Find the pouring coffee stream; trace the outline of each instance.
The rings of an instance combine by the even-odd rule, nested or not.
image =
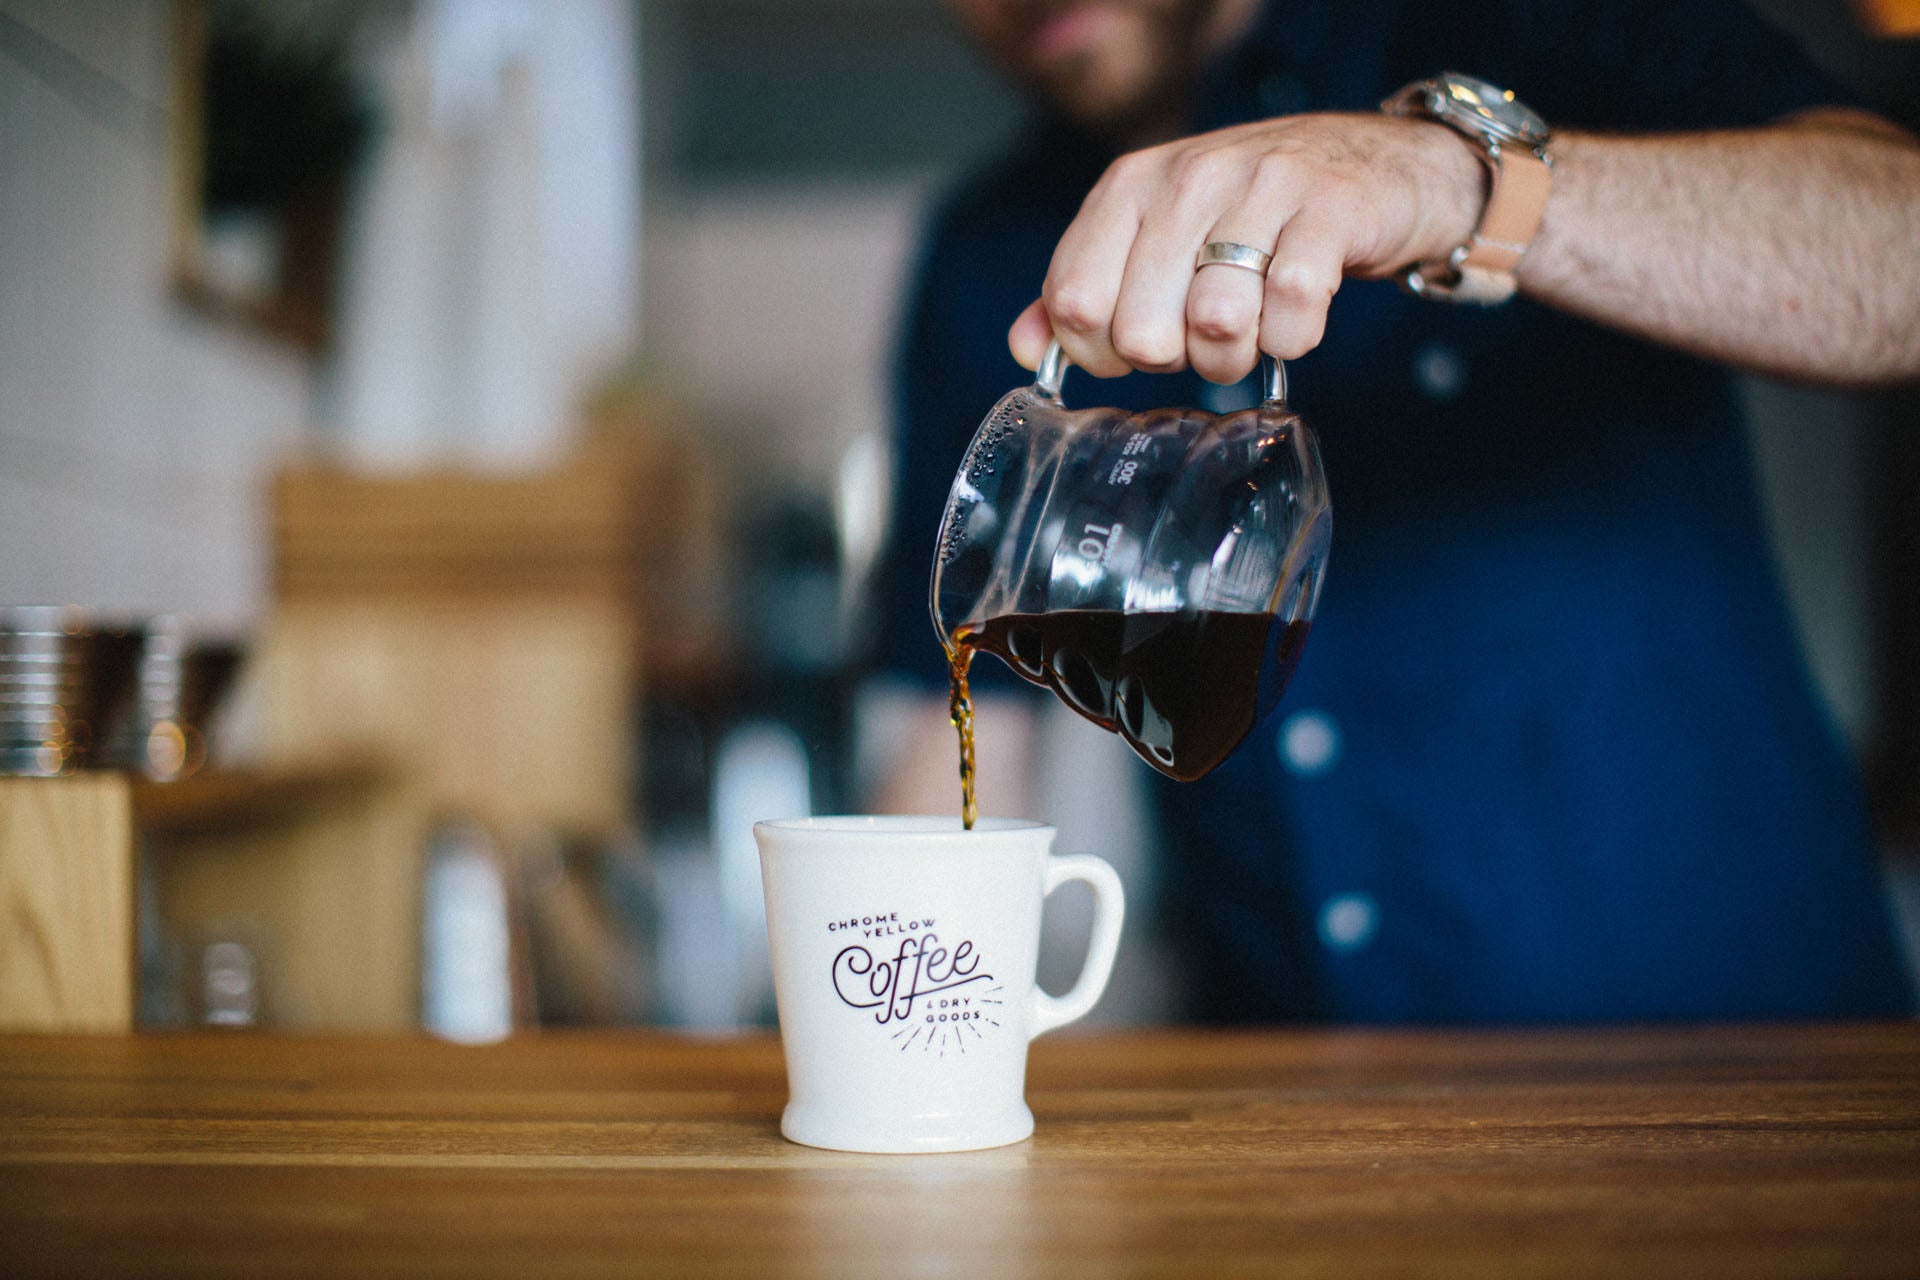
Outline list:
[[[1032,383],[1005,395],[982,422],[958,470],[941,523],[930,589],[932,619],[950,663],[950,713],[960,739],[964,823],[975,817],[973,711],[968,675],[975,652],[993,652],[1028,681],[1050,688],[1075,711],[1122,738],[1155,769],[1186,781],[1216,767],[1277,703],[1300,656],[1324,575],[1332,515],[1317,445],[1306,423],[1287,406],[1284,367],[1266,360],[1264,402],[1224,416],[1185,407],[1134,414],[1113,407],[1068,411],[1060,396],[1067,361],[1054,343]]]

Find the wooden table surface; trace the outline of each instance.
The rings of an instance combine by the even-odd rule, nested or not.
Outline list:
[[[323,1039],[228,1035],[0,1039],[0,1275],[813,1276],[1553,1276],[1920,1276],[1920,1023],[1488,1033],[1317,1031],[1063,1034],[1035,1044],[1028,1088],[1039,1131],[1022,1145],[954,1156],[875,1157],[802,1149],[777,1136],[785,1079],[773,1039],[703,1042],[637,1033],[548,1034],[472,1049],[420,1039]]]

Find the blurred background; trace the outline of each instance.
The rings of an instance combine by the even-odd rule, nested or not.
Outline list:
[[[941,186],[1016,127],[1020,105],[970,53],[935,0],[0,0],[0,605],[81,605],[97,620],[231,657],[192,709],[153,713],[129,758],[138,1022],[377,1029],[418,1025],[472,1040],[531,1025],[624,1021],[717,1031],[770,1022],[753,819],[861,808],[904,730],[906,696],[872,675],[865,646],[867,576],[887,529],[886,360],[920,216]],[[1757,449],[1782,561],[1821,686],[1860,759],[1913,940],[1920,907],[1920,394],[1839,395],[1752,381]],[[1048,705],[1034,754],[1034,815],[1119,865],[1137,904],[1104,1020],[1163,1018],[1176,982],[1150,928],[1155,865],[1126,748]],[[1766,1],[1828,67],[1909,128],[1920,120],[1920,51],[1847,0]],[[1063,983],[1082,927],[1072,899],[1054,914],[1042,976]],[[151,643],[136,698],[156,688]]]

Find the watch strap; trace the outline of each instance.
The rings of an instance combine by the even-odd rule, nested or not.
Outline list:
[[[1478,225],[1469,240],[1441,259],[1414,264],[1401,278],[1405,287],[1416,294],[1440,300],[1494,305],[1508,300],[1517,289],[1516,269],[1543,221],[1551,185],[1551,163],[1544,126],[1539,127],[1539,139],[1504,138],[1453,110],[1445,87],[1450,77],[1465,81],[1483,93],[1499,91],[1470,77],[1449,73],[1441,77],[1407,84],[1383,101],[1382,109],[1390,114],[1425,117],[1456,131],[1478,148],[1489,173],[1488,193]]]
[[[1487,158],[1490,172],[1489,194],[1479,225],[1468,240],[1445,259],[1418,265],[1408,274],[1407,283],[1416,293],[1443,299],[1491,305],[1507,300],[1517,290],[1516,270],[1543,220],[1551,185],[1551,166],[1544,157],[1519,147],[1491,149]]]

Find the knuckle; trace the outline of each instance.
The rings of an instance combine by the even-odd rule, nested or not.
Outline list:
[[[1296,149],[1268,149],[1253,162],[1256,181],[1264,190],[1295,190],[1304,184],[1304,164]]]
[[[1170,177],[1175,194],[1188,194],[1211,191],[1230,181],[1238,165],[1233,156],[1224,149],[1208,147],[1190,149],[1180,154],[1172,164]]]
[[[1268,302],[1285,308],[1324,307],[1333,294],[1336,282],[1314,265],[1301,262],[1275,263],[1267,276],[1266,297]]]
[[[1183,354],[1180,335],[1163,325],[1134,322],[1116,323],[1113,334],[1113,349],[1133,367],[1152,370],[1169,369],[1178,365]]]
[[[1108,317],[1106,308],[1091,293],[1070,285],[1054,285],[1050,283],[1043,292],[1047,313],[1056,326],[1075,333],[1086,334],[1097,333],[1105,327]]]
[[[1111,162],[1097,185],[1110,188],[1115,186],[1132,187],[1156,180],[1162,165],[1162,157],[1158,148],[1126,152]]]
[[[1245,333],[1254,317],[1250,309],[1237,300],[1208,294],[1192,297],[1188,311],[1188,327],[1205,342],[1224,343],[1235,341]]]

